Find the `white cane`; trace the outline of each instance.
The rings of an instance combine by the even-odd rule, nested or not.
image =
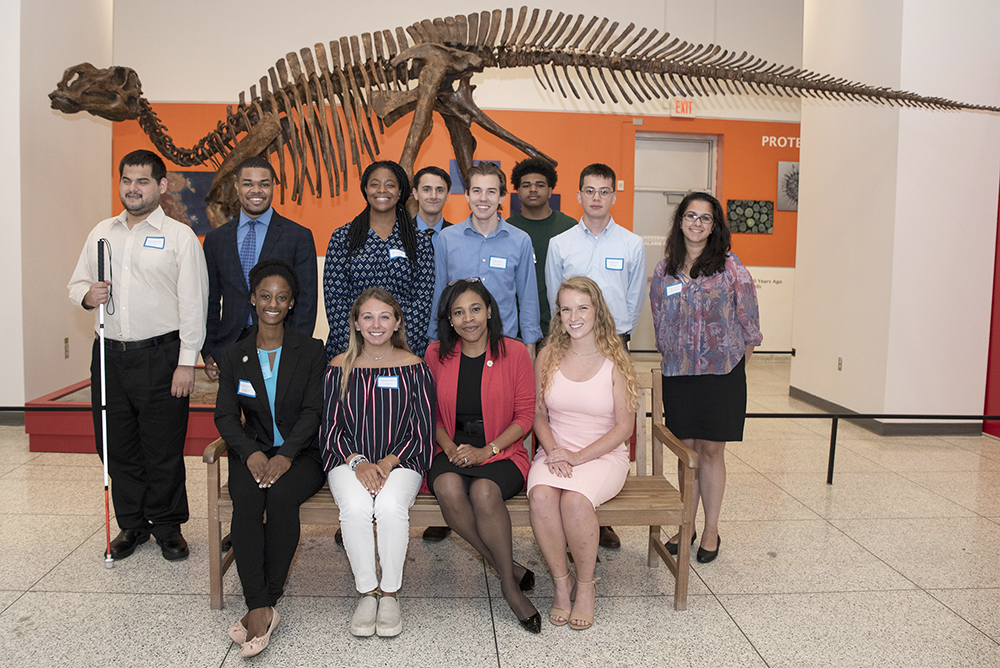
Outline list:
[[[105,326],[104,322],[105,306],[102,302],[99,306],[99,340],[101,381],[101,421],[103,456],[104,491],[106,515],[106,545],[105,566],[109,569],[114,567],[114,561],[111,555],[111,543],[108,458],[107,425],[106,372],[105,347]],[[101,238],[98,242],[98,281],[104,281],[104,250],[105,240]]]

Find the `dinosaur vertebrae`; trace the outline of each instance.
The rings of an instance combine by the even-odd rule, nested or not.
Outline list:
[[[407,27],[348,37],[306,49],[285,55],[249,92],[216,128],[190,150],[177,150],[147,104],[143,109],[143,129],[163,139],[163,149],[175,163],[187,165],[218,161],[232,151],[238,133],[250,131],[268,111],[280,114],[282,131],[268,147],[279,156],[283,200],[286,148],[293,166],[292,199],[300,200],[306,187],[321,196],[323,173],[331,195],[347,184],[347,151],[360,172],[362,151],[372,160],[379,151],[374,125],[382,132],[382,119],[372,120],[371,97],[379,91],[406,91],[426,64],[426,50],[416,57],[406,52],[414,45],[433,44],[478,55],[462,72],[450,72],[447,84],[487,68],[532,67],[542,86],[568,97],[567,91],[580,99],[580,88],[592,100],[618,102],[617,92],[626,103],[678,96],[741,94],[805,96],[932,108],[1000,111],[997,107],[978,106],[865,85],[797,68],[772,64],[743,52],[738,55],[715,45],[695,45],[661,33],[594,17],[532,10],[522,7],[515,17],[512,9],[421,21]]]

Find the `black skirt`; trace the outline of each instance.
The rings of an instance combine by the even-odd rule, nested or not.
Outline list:
[[[444,473],[456,473],[464,478],[467,490],[472,481],[482,478],[489,479],[498,485],[504,500],[511,498],[523,490],[525,481],[523,476],[515,463],[509,459],[492,462],[471,467],[458,467],[451,463],[446,453],[442,451],[436,455],[426,477],[428,487],[433,493],[435,478]]]
[[[663,376],[663,398],[665,422],[668,429],[679,439],[696,439],[721,442],[742,442],[747,403],[747,387],[745,369],[745,357],[727,375]]]

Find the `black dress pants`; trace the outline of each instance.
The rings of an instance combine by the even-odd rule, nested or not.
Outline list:
[[[158,540],[179,528],[189,518],[183,450],[188,420],[189,398],[175,398],[170,393],[173,374],[177,364],[180,342],[176,340],[160,345],[129,351],[106,350],[106,369],[108,464],[116,519],[121,529],[137,529],[151,532]],[[94,339],[91,369],[91,393],[97,452],[102,459],[100,339]]]
[[[306,454],[301,454],[293,460],[290,468],[271,487],[262,490],[238,455],[229,452],[229,492],[234,505],[231,532],[234,554],[248,609],[273,606],[283,593],[283,587],[300,538],[299,506],[322,488],[325,478],[320,462]],[[272,457],[281,453],[281,448],[272,448],[264,454]]]

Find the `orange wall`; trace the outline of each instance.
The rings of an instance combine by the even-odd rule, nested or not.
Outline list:
[[[778,161],[798,161],[799,148],[763,146],[762,136],[799,137],[799,125],[787,123],[552,112],[488,111],[492,118],[515,135],[559,161],[560,180],[554,191],[562,197],[562,211],[576,218],[583,213],[576,200],[578,173],[590,162],[606,162],[626,184],[613,211],[616,221],[631,229],[633,213],[634,151],[636,132],[692,133],[720,136],[719,190],[717,194],[724,207],[727,199],[776,200]],[[302,205],[291,202],[287,192],[284,205],[275,201],[276,209],[313,230],[318,251],[324,252],[333,229],[349,222],[366,204],[360,192],[357,166],[349,166],[347,187],[333,199],[324,184],[324,197],[318,200],[307,192]],[[733,250],[747,266],[795,266],[797,212],[775,212],[774,234],[733,234]],[[192,146],[225,116],[225,104],[162,104],[154,107],[177,146]],[[524,154],[475,126],[473,131],[478,141],[476,159],[499,160],[507,175],[515,163],[524,158]],[[417,160],[417,168],[433,163],[446,168],[453,156],[447,131],[441,119],[435,116],[435,125]],[[114,158],[115,180],[118,161],[131,150],[153,147],[134,120],[114,125]],[[410,122],[405,118],[378,137],[382,157],[398,160]],[[451,196],[444,213],[449,220],[458,221],[468,217],[468,208],[462,195]],[[113,193],[115,211],[120,210],[117,191]],[[168,163],[168,169],[200,171],[196,168],[177,168]],[[642,118],[642,126],[633,124],[633,118]]]

